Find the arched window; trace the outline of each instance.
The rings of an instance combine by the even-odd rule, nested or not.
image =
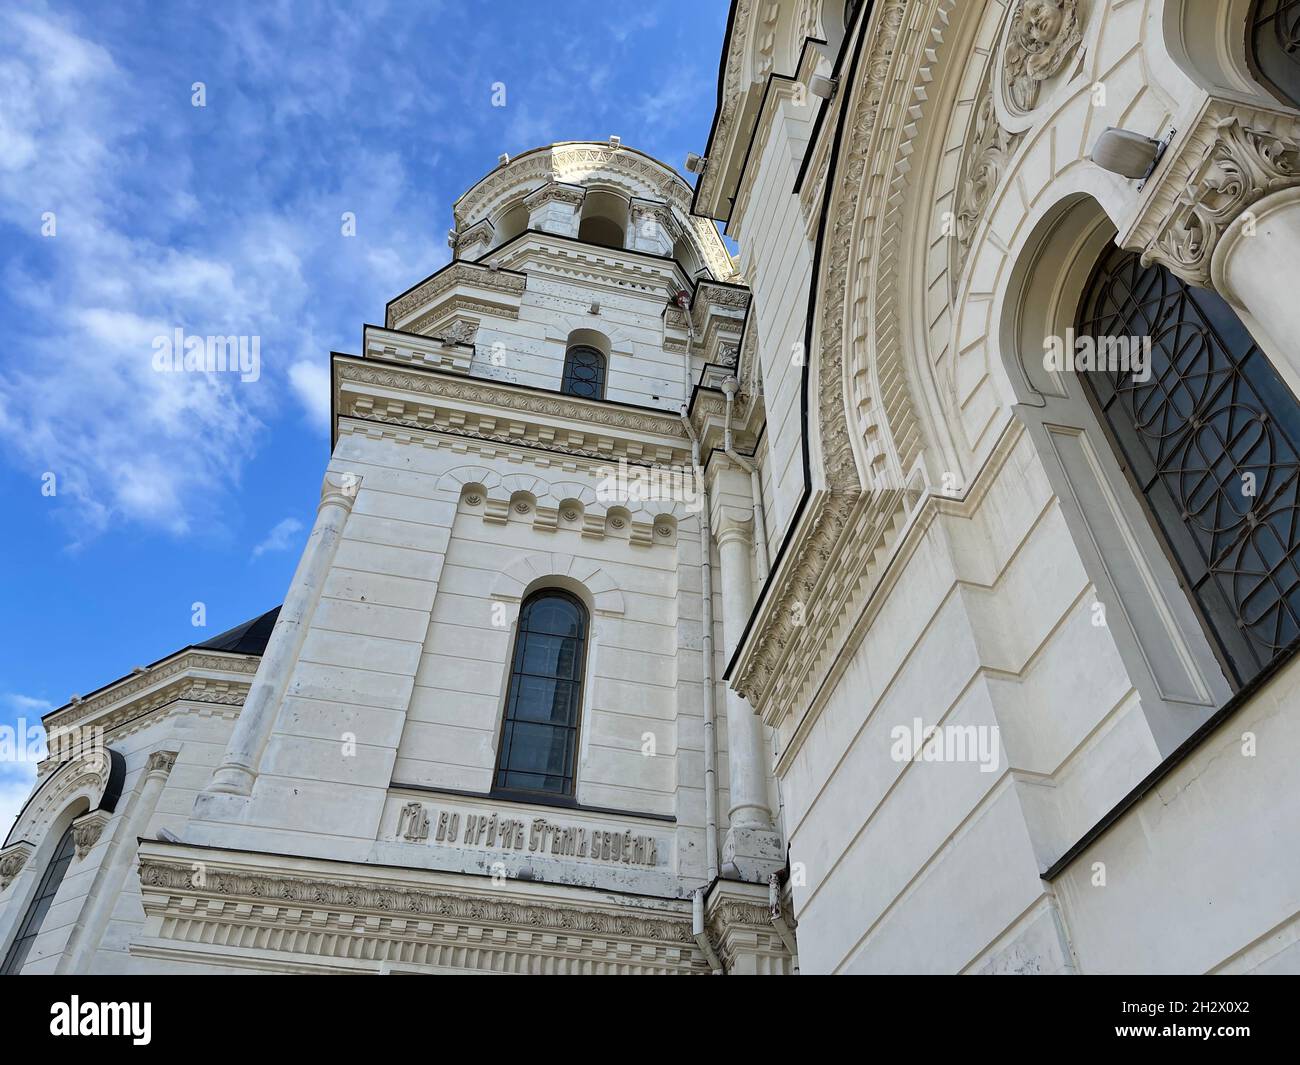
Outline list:
[[[1300,108],[1300,0],[1253,0],[1248,19],[1246,47],[1247,60],[1254,77],[1289,106]]]
[[[573,595],[549,588],[528,598],[520,611],[495,776],[496,789],[567,796],[574,793],[577,742],[586,654],[587,610]]]
[[[53,902],[75,853],[72,825],[69,825],[60,840],[22,920],[18,926],[17,934],[0,968],[0,975],[12,975],[20,971],[32,946],[40,931],[43,920]]]
[[[612,248],[621,248],[625,247],[629,202],[624,196],[603,189],[589,189],[584,198],[577,238],[583,241]]]
[[[852,27],[863,0],[824,0],[822,11],[822,27],[833,58],[839,51],[848,32]]]
[[[1081,373],[1088,396],[1234,687],[1245,685],[1300,633],[1300,406],[1234,312],[1215,292],[1188,286],[1160,265],[1142,266],[1138,254],[1112,247],[1102,258],[1087,285],[1079,312],[1077,334],[1094,338],[1097,357],[1106,364]],[[1141,342],[1150,337],[1149,367],[1144,369]]]
[[[595,348],[587,345],[574,345],[567,350],[565,359],[561,390],[565,394],[592,399],[600,399],[604,397],[606,366],[605,355]]]

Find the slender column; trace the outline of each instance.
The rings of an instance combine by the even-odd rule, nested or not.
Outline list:
[[[1248,315],[1263,333],[1267,344],[1282,363],[1277,367],[1294,393],[1300,397],[1300,300],[1295,298],[1295,275],[1300,262],[1300,187],[1291,187],[1263,198],[1232,222],[1220,239],[1211,260],[1211,274],[1216,290]]]
[[[779,834],[774,830],[768,799],[762,723],[749,705],[739,694],[729,688],[726,694],[727,742],[730,804],[728,812],[729,825],[724,843],[722,859],[724,872],[730,864],[744,880],[763,881],[785,863]],[[753,604],[751,571],[752,513],[723,506],[715,532],[720,558],[723,628],[725,657],[729,659],[740,639]]]
[[[222,761],[215,772],[206,791],[246,796],[251,793],[258,767],[292,671],[302,647],[323,584],[360,484],[360,475],[350,473],[327,473],[317,517],[256,675],[236,723]]]
[[[119,827],[110,843],[110,849],[101,862],[102,884],[98,875],[88,892],[86,909],[73,932],[56,969],[56,973],[86,972],[90,957],[98,947],[113,910],[119,900],[123,884],[134,863],[138,839],[146,835],[149,823],[155,811],[159,797],[177,757],[176,751],[156,751],[150,754],[139,791],[129,808],[124,828]]]

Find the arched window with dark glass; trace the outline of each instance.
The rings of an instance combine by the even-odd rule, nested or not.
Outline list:
[[[1300,108],[1300,0],[1253,0],[1247,22],[1246,56],[1253,75],[1274,95],[1290,106]]]
[[[16,936],[6,955],[0,970],[0,975],[10,975],[18,973],[22,968],[29,952],[40,931],[44,919],[53,902],[75,853],[75,846],[72,828],[70,824],[60,839],[53,855],[42,876],[36,892],[18,926]]]
[[[600,399],[604,397],[606,365],[605,355],[595,348],[585,345],[575,345],[566,352],[561,391],[566,394],[591,399]]]
[[[494,785],[497,790],[569,796],[574,792],[577,743],[582,697],[588,621],[587,610],[575,596],[556,590],[546,590],[527,598],[520,612],[508,687]]]
[[[1300,406],[1236,314],[1215,292],[1187,285],[1160,265],[1143,266],[1137,253],[1111,247],[1094,272],[1083,297],[1076,333],[1093,338],[1099,356],[1110,353],[1105,365],[1080,374],[1086,390],[1234,688],[1244,686],[1300,635]],[[1150,337],[1150,369],[1144,369],[1141,343]]]

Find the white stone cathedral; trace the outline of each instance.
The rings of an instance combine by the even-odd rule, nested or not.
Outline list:
[[[1300,446],[1300,63],[1300,12],[1278,0],[733,0],[710,139],[684,178],[620,140],[551,144],[502,161],[454,204],[453,261],[390,302],[356,355],[332,355],[333,445],[314,528],[281,608],[75,699],[46,717],[52,751],[0,854],[2,972],[1071,973],[1300,972]]]

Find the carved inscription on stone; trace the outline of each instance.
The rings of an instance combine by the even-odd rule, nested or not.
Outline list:
[[[603,830],[565,824],[541,817],[509,817],[495,813],[479,814],[443,810],[437,812],[432,827],[434,844],[517,851],[561,857],[651,867],[658,865],[658,841],[652,836],[625,830]],[[397,835],[412,841],[422,841],[429,836],[430,820],[421,803],[409,803],[402,809]],[[413,820],[422,824],[423,835],[410,835]]]

